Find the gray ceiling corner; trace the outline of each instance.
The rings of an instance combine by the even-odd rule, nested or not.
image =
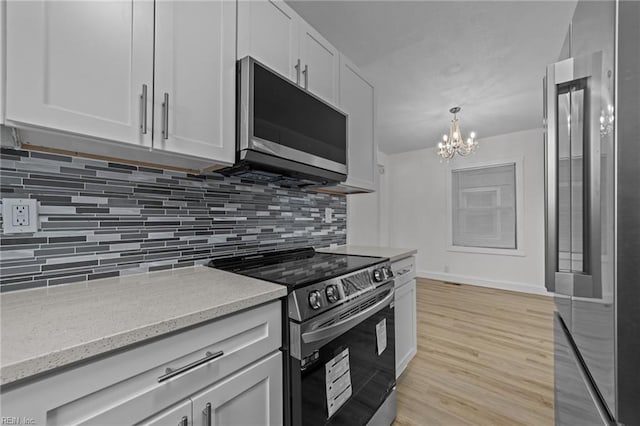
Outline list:
[[[451,119],[449,107],[462,106],[459,117],[463,132],[476,131],[479,139],[541,126],[542,105],[541,82],[547,64],[557,61],[577,1],[388,1],[292,0],[288,4],[358,66],[362,69],[376,87],[378,102],[377,132],[381,151],[390,154],[435,146],[447,130]]]

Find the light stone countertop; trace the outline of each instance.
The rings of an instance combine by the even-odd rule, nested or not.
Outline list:
[[[287,294],[287,287],[202,266],[196,266],[164,271],[110,278],[51,287],[5,293],[1,295],[0,356],[0,381],[3,385],[120,348],[277,299]]]
[[[344,245],[333,248],[325,248],[315,250],[318,252],[338,254],[356,255],[389,258],[391,262],[393,262],[408,257],[417,253],[417,249],[367,246]]]

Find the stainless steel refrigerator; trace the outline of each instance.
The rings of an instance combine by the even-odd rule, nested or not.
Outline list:
[[[545,278],[547,289],[555,293],[556,309],[554,330],[555,424],[577,426],[623,424],[628,426],[640,425],[640,74],[640,2],[634,0],[612,1],[579,1],[567,36],[562,60],[547,67],[544,83],[546,208]]]

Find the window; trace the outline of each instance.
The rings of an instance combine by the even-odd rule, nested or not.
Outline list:
[[[457,247],[463,247],[516,250],[518,248],[517,229],[516,162],[511,163],[453,170],[451,170],[451,202],[452,246]]]

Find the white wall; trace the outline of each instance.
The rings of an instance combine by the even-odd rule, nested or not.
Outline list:
[[[378,169],[383,172],[377,174],[376,191],[372,193],[362,194],[352,194],[347,196],[347,244],[353,245],[376,246],[388,246],[389,213],[388,190],[388,156],[382,152],[378,152]]]
[[[535,129],[479,140],[479,150],[470,157],[453,159],[449,164],[440,162],[433,148],[388,156],[387,168],[389,217],[389,245],[397,247],[412,247],[418,249],[417,270],[419,276],[447,281],[472,284],[533,293],[546,294],[544,284],[544,174],[542,129]],[[449,251],[450,237],[447,205],[448,193],[447,176],[452,167],[458,167],[473,163],[509,161],[515,158],[522,158],[524,196],[523,205],[517,207],[523,214],[522,219],[524,224],[523,235],[519,236],[519,249],[524,252],[522,256],[509,256],[501,254],[470,253]]]

